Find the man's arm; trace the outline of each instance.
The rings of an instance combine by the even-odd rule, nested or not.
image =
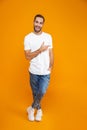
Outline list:
[[[54,49],[50,48],[49,51],[50,62],[48,70],[51,71],[51,70],[53,66],[54,61],[53,50]]]
[[[30,60],[34,58],[39,54],[44,51],[48,49],[49,46],[44,46],[44,42],[43,42],[40,48],[37,50],[33,52],[30,51],[32,50],[26,50],[25,52],[25,56],[27,60]]]

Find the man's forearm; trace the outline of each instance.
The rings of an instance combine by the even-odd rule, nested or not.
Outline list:
[[[33,52],[30,52],[26,54],[26,58],[29,60],[33,59],[35,57],[41,53],[41,50],[39,49]]]
[[[49,68],[52,68],[53,66],[54,60],[52,55],[50,58],[50,63]]]
[[[54,61],[53,51],[51,50],[50,49],[49,55],[50,59],[49,68],[51,69],[53,67]]]
[[[49,46],[45,46],[44,43],[45,42],[43,42],[40,48],[37,50],[33,52],[30,51],[32,50],[25,51],[26,59],[30,60],[34,58],[42,52],[46,51],[47,50]]]

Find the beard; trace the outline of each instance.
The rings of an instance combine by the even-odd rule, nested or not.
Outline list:
[[[34,26],[34,30],[37,34],[38,33],[42,30],[42,28],[38,26]]]

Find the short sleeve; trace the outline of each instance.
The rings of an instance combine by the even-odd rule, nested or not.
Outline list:
[[[53,36],[49,35],[49,48],[53,48],[52,41],[52,37]]]
[[[25,36],[24,41],[24,50],[30,50],[29,38],[28,40]]]

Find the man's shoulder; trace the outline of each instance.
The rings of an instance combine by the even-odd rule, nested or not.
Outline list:
[[[51,34],[47,32],[43,32],[43,35],[50,37],[52,37],[52,35]]]
[[[25,35],[25,37],[26,39],[31,37],[32,36],[32,32],[31,32]]]

